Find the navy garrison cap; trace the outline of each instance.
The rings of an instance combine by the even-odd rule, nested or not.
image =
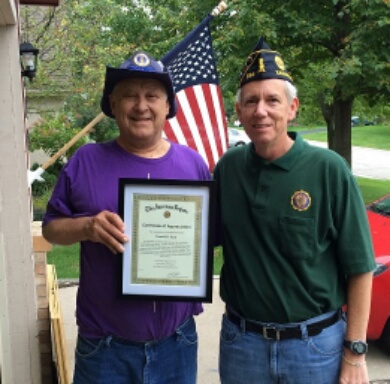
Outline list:
[[[269,79],[279,79],[286,80],[292,83],[292,78],[286,69],[283,61],[279,53],[270,49],[270,47],[265,43],[263,38],[261,38],[252,52],[249,56],[241,72],[239,87],[240,88],[247,83],[251,81]]]

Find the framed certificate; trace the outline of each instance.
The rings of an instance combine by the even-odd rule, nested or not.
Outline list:
[[[121,294],[132,298],[173,301],[193,301],[212,302],[213,251],[215,192],[215,181],[207,181],[132,179],[121,178],[119,182],[119,212],[125,224],[125,232],[129,240],[122,255],[121,276]]]

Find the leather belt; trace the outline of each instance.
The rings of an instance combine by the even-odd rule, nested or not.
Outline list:
[[[295,339],[303,337],[301,329],[299,326],[294,327],[282,328],[271,326],[262,325],[249,320],[247,320],[237,315],[227,308],[226,313],[227,318],[233,323],[246,331],[262,334],[265,339],[274,340]],[[309,337],[319,335],[322,331],[322,330],[334,324],[342,318],[342,310],[341,308],[334,314],[327,318],[314,323],[307,324],[307,334]]]

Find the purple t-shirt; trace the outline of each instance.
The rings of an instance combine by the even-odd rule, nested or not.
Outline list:
[[[179,179],[188,180],[210,180],[210,174],[207,166],[199,154],[190,148],[172,143],[170,149],[163,157],[156,159],[143,158],[130,154],[120,147],[115,140],[105,143],[83,145],[72,157],[62,170],[52,196],[49,201],[43,223],[43,227],[54,219],[66,217],[78,217],[95,215],[103,210],[118,212],[118,178]],[[186,302],[158,302],[137,300],[137,301],[119,297],[118,281],[120,277],[118,273],[118,264],[120,256],[112,254],[107,247],[99,243],[83,241],[80,248],[80,280],[77,298],[77,321],[80,336],[96,338],[111,336],[134,341],[158,340],[174,333],[178,326],[191,316],[203,312],[202,303]]]

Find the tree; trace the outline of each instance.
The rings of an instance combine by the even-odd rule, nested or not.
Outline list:
[[[53,95],[62,95],[63,107],[51,115],[46,112],[44,122],[37,123],[30,135],[30,150],[41,148],[51,156],[96,116],[100,113],[100,101],[106,64],[118,65],[136,48],[135,44],[128,42],[123,32],[113,33],[113,27],[120,28],[120,20],[123,15],[132,25],[131,30],[135,37],[141,39],[142,29],[140,25],[144,23],[146,28],[147,22],[152,26],[146,12],[142,7],[131,5],[131,12],[120,2],[105,0],[84,1],[74,0],[62,0],[57,8],[35,6],[21,7],[22,35],[40,49],[40,60],[37,77],[32,84],[27,84],[27,94],[28,104],[37,95],[48,99]],[[110,118],[102,120],[89,135],[91,140],[104,141],[117,135],[117,127]],[[66,155],[71,157],[74,148]],[[44,113],[43,107],[38,113]],[[83,141],[73,147],[77,148]],[[51,140],[48,133],[53,135]],[[62,164],[61,157],[58,162]]]
[[[264,36],[271,48],[280,51],[298,86],[303,106],[313,100],[321,110],[328,129],[329,146],[351,162],[351,113],[354,100],[358,96],[371,105],[377,103],[388,104],[390,92],[389,73],[390,52],[387,37],[390,33],[389,0],[319,0],[312,2],[301,0],[231,0],[227,11],[211,24],[213,39],[221,86],[229,115],[233,113],[234,97],[238,86],[240,70],[260,36]],[[99,92],[101,92],[106,64],[118,65],[136,49],[141,48],[146,49],[157,58],[162,57],[191,30],[217,5],[217,0],[204,0],[200,2],[191,2],[183,0],[96,0],[92,1],[64,0],[55,15],[50,14],[46,17],[52,22],[36,24],[35,34],[42,37],[42,44],[53,48],[44,55],[35,87],[47,90],[46,84],[57,74],[57,82],[52,84],[59,93],[63,88],[72,94],[77,94],[89,101],[95,110],[99,112]],[[29,27],[34,19],[29,17]],[[33,40],[34,45],[42,47]]]
[[[390,53],[387,37],[390,33],[389,4],[388,0],[320,0],[313,2],[298,0],[276,0],[272,1],[236,0],[233,6],[236,10],[235,21],[226,33],[227,43],[224,48],[228,50],[232,46],[236,46],[238,54],[243,51],[239,47],[247,47],[243,40],[242,34],[254,44],[260,35],[264,35],[270,46],[282,53],[294,76],[298,85],[311,78],[308,83],[316,89],[317,99],[321,102],[330,140],[330,148],[341,154],[351,165],[351,113],[354,100],[357,95],[362,95],[373,103],[383,99],[388,100],[390,95],[390,69],[389,65]],[[248,24],[253,28],[244,28]]]

